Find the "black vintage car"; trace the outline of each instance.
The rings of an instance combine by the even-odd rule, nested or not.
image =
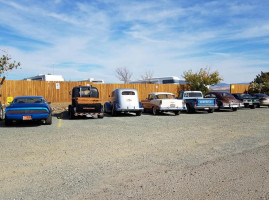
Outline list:
[[[254,97],[249,94],[241,93],[234,93],[233,96],[237,99],[241,101],[242,101],[243,104],[245,108],[248,108],[255,109],[255,107],[259,107],[260,105],[259,99]]]
[[[72,95],[72,103],[73,104],[69,105],[68,111],[70,119],[73,119],[79,116],[83,116],[97,118],[103,118],[104,116],[104,110],[103,106],[99,97],[99,92],[97,88],[96,87],[88,86],[78,86],[73,88],[72,93],[70,91],[70,95]]]

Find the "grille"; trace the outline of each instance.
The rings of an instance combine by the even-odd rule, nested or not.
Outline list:
[[[35,114],[40,113],[38,114],[43,113],[47,113],[49,112],[45,109],[24,109],[22,110],[9,110],[8,109],[7,114]]]

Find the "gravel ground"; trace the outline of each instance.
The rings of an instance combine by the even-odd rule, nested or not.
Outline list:
[[[66,113],[55,114],[52,126],[27,123],[20,124],[10,127],[5,127],[3,122],[0,122],[0,199],[265,199],[269,196],[269,109],[264,107],[259,109],[243,109],[236,112],[224,111],[209,114],[205,113],[173,115],[165,114],[157,116],[146,114],[139,117],[131,115],[124,115],[116,117],[107,116],[103,119],[89,119],[67,120]]]

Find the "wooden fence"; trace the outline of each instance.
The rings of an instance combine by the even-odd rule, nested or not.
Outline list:
[[[38,96],[42,96],[50,102],[71,102],[71,97],[69,94],[73,87],[77,86],[82,85],[82,86],[91,85],[98,88],[100,94],[100,98],[102,102],[108,101],[111,94],[114,89],[121,88],[130,88],[138,90],[139,98],[141,100],[146,98],[149,93],[154,92],[169,92],[173,93],[177,96],[179,91],[188,90],[188,86],[184,85],[166,84],[93,84],[90,82],[75,82],[71,81],[67,82],[58,82],[36,81],[22,81],[6,80],[2,86],[0,93],[2,96],[0,99],[3,103],[7,103],[7,97],[12,97],[28,95]],[[233,84],[231,87],[231,93],[242,93],[248,90],[248,85],[237,85]]]
[[[231,84],[230,87],[230,92],[233,93],[243,93],[248,92],[249,89],[249,85],[241,84]]]
[[[166,84],[157,84],[159,85],[153,84],[93,84],[89,82],[71,82],[73,81],[65,82],[58,82],[36,81],[20,81],[6,80],[2,87],[0,94],[3,94],[1,99],[3,103],[7,103],[7,97],[13,97],[29,95],[38,96],[43,96],[47,101],[52,102],[71,102],[71,97],[68,92],[71,91],[73,87],[77,86],[82,85],[82,86],[91,85],[98,88],[100,96],[101,101],[104,102],[109,100],[109,97],[114,89],[121,88],[130,88],[138,90],[139,98],[141,100],[146,98],[149,93],[154,92],[169,92],[173,93],[177,96],[179,91],[188,89],[188,87],[184,85]]]

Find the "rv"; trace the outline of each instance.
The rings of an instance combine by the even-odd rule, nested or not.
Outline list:
[[[170,77],[166,77],[152,78],[147,80],[143,80],[131,81],[128,83],[143,84],[184,84],[186,83],[185,80],[181,80],[177,77],[176,76],[172,76]]]
[[[49,74],[45,75],[43,74],[39,74],[39,75],[32,77],[27,78],[23,79],[26,80],[30,81],[32,80],[39,81],[64,81],[64,79],[62,75],[55,75]]]

